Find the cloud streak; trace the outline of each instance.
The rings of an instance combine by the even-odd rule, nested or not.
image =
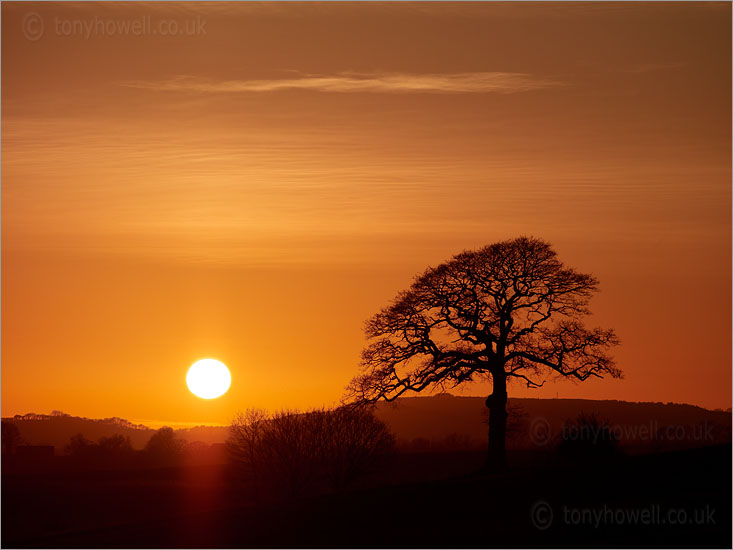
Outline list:
[[[290,90],[301,90],[331,93],[439,93],[446,94],[469,93],[516,93],[565,86],[563,82],[554,79],[538,77],[524,73],[496,72],[474,72],[443,74],[379,73],[343,73],[331,75],[303,75],[293,78],[237,80],[216,80],[187,76],[182,76],[160,81],[127,81],[120,84],[127,87],[159,91],[205,93],[257,93]]]

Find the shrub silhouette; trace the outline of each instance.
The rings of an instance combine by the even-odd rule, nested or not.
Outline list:
[[[400,440],[397,445],[398,449],[403,452],[413,453],[434,452],[448,452],[465,451],[483,449],[486,443],[479,439],[473,438],[469,435],[456,432],[451,432],[442,437],[438,437],[431,439],[423,437],[418,437],[411,440]]]
[[[604,459],[610,458],[618,454],[619,450],[618,440],[609,421],[601,418],[596,413],[588,414],[581,412],[574,421],[566,422],[563,428],[561,439],[557,446],[557,450],[561,457],[573,460]]]
[[[389,432],[385,424],[376,418],[371,411],[361,408],[342,407],[331,411],[321,411],[307,416],[311,424],[309,434],[320,440],[317,449],[316,458],[324,463],[327,477],[332,488],[342,488],[371,471],[387,456],[394,450],[395,439]]]
[[[83,458],[85,459],[91,457],[94,453],[94,449],[95,445],[92,441],[87,439],[83,434],[78,434],[71,437],[70,442],[64,449],[66,453],[76,458]]]
[[[395,440],[385,426],[366,408],[341,407],[333,410],[315,410],[303,413],[283,411],[270,416],[260,410],[251,410],[237,416],[231,426],[227,444],[231,459],[250,480],[259,496],[295,496],[325,488],[342,489],[370,472],[393,451]]]
[[[170,466],[179,464],[183,457],[185,442],[177,438],[172,428],[168,427],[162,427],[153,434],[144,449],[144,457],[149,464],[157,466]]]
[[[98,444],[99,452],[103,457],[114,460],[122,460],[131,459],[134,454],[134,452],[130,438],[119,434],[117,434],[107,437],[100,437]]]
[[[135,457],[130,438],[117,434],[107,437],[101,437],[96,444],[80,433],[71,437],[70,442],[64,449],[66,453],[72,457],[75,462],[84,464],[86,466],[120,466],[129,465]]]

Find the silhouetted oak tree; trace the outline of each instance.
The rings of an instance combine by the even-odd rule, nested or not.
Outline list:
[[[598,281],[592,275],[580,273],[562,264],[549,244],[536,238],[521,237],[459,254],[435,268],[429,268],[385,308],[366,323],[365,332],[371,342],[362,354],[362,374],[353,379],[349,387],[348,398],[359,403],[394,400],[406,392],[449,387],[480,379],[491,379],[494,392],[485,400],[490,413],[489,425],[488,464],[489,468],[504,468],[505,459],[507,383],[512,379],[519,379],[529,387],[540,387],[549,374],[581,380],[607,375],[617,378],[623,376],[606,350],[619,342],[612,330],[585,327],[583,320],[589,313],[588,302],[597,289]]]

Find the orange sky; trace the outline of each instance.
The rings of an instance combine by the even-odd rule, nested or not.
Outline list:
[[[538,390],[510,388],[511,395],[684,402],[712,407],[731,407],[731,4],[364,4],[174,5],[2,3],[2,415],[58,410],[90,417],[118,416],[147,422],[227,423],[237,409],[307,407],[336,403],[356,370],[363,342],[362,323],[411,282],[411,276],[461,250],[528,233],[551,241],[565,262],[600,277],[602,292],[593,302],[596,323],[615,327],[624,344],[615,353],[626,379],[550,384]],[[189,393],[184,382],[187,366],[202,357],[215,357],[231,367],[232,389],[221,399],[205,402]],[[474,385],[465,394],[485,394],[488,388]],[[160,34],[176,25],[180,35]]]

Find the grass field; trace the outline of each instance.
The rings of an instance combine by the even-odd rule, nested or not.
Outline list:
[[[511,456],[512,468],[502,477],[478,474],[483,455],[476,452],[401,454],[368,481],[347,491],[287,499],[259,498],[224,465],[94,472],[66,471],[2,476],[2,547],[534,547],[731,547],[730,445],[677,452],[616,458],[612,462],[563,464],[550,454],[527,453]]]

